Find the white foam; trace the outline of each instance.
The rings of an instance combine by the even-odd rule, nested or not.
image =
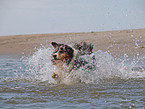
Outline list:
[[[127,63],[126,59],[120,60],[120,62],[117,61],[119,60],[116,60],[108,53],[100,50],[90,55],[87,55],[80,57],[83,58],[89,63],[77,70],[75,70],[70,73],[62,72],[64,77],[64,78],[61,83],[68,84],[79,82],[83,82],[89,84],[91,83],[96,84],[102,81],[108,80],[121,79],[125,79],[125,80],[133,78],[145,78],[145,70],[139,71],[137,71],[131,69],[137,65],[135,64],[139,61],[132,61],[128,64],[125,63]],[[31,76],[30,78],[33,79],[40,81],[48,81],[48,83],[53,84],[57,83],[56,82],[52,77],[52,74],[55,70],[56,72],[56,66],[51,64],[51,55],[53,51],[53,49],[51,48],[41,48],[31,56],[28,58],[27,59],[27,72],[29,72]]]

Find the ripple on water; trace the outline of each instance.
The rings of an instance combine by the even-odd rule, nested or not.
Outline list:
[[[145,69],[144,57],[140,57],[136,59],[120,59],[118,60],[113,58],[109,53],[100,51],[96,52],[90,56],[83,56],[82,58],[86,59],[90,63],[77,71],[72,73],[73,78],[71,78],[72,83],[71,85],[61,84],[56,84],[54,80],[51,77],[51,73],[56,69],[50,62],[51,59],[49,58],[52,51],[51,48],[42,48],[35,53],[31,56],[18,59],[0,58],[0,108],[48,108],[46,107],[55,108],[99,108],[108,108],[108,106],[112,108],[144,108],[145,96],[144,98],[145,74]],[[93,71],[85,69],[92,65],[96,67]],[[75,77],[81,79],[81,81],[73,83],[76,79]],[[93,59],[95,55],[95,60]],[[66,82],[67,79],[69,81],[67,76]]]

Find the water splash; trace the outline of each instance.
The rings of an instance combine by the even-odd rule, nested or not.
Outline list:
[[[89,84],[97,84],[103,81],[115,81],[119,79],[122,80],[137,79],[141,78],[144,79],[145,77],[145,57],[141,57],[136,59],[128,59],[128,57],[127,56],[123,56],[126,58],[122,59],[116,59],[108,53],[100,50],[95,52],[90,55],[85,55],[80,57],[84,59],[89,63],[77,70],[73,70],[69,73],[66,74],[66,73],[63,74],[64,78],[62,82],[64,84],[69,84],[74,83],[81,82]],[[25,65],[27,65],[26,70],[28,76],[29,74],[29,79],[41,82],[46,82],[46,81],[50,84],[56,84],[56,81],[52,78],[52,74],[55,70],[56,72],[56,66],[51,64],[51,55],[53,51],[53,49],[51,48],[41,48],[31,56],[27,58],[24,59],[27,64]]]

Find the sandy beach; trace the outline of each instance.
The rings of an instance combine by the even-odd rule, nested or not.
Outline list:
[[[109,52],[112,55],[116,57],[125,55],[126,54],[129,56],[134,56],[138,54],[139,52],[139,55],[145,55],[145,29],[134,29],[132,30],[111,31],[100,32],[74,33],[67,33],[47,34],[41,34],[25,35],[5,36],[0,36],[0,55],[8,55],[12,54],[23,55],[30,55],[34,53],[35,51],[43,46],[50,47],[50,42],[55,41],[61,43],[69,44],[72,45],[76,42],[79,42],[84,41],[90,43],[92,43],[94,46],[94,51],[100,50]]]

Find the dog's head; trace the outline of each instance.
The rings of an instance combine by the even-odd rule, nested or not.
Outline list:
[[[57,64],[58,60],[60,62],[66,63],[68,65],[71,61],[73,57],[74,50],[70,47],[67,45],[61,44],[55,43],[57,42],[53,42],[51,43],[55,50],[52,55],[53,60],[52,58],[52,60],[53,64]]]

